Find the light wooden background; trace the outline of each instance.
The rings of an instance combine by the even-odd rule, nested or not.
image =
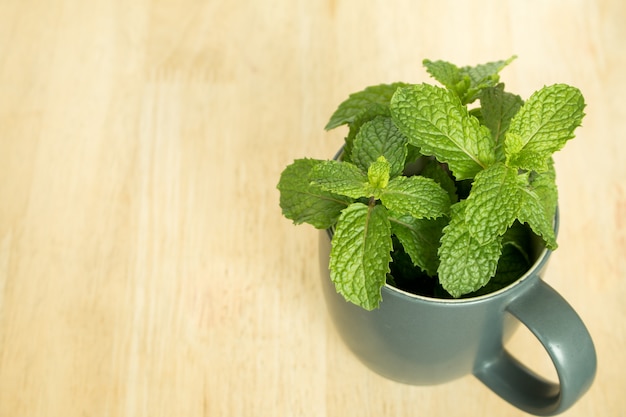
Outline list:
[[[0,416],[150,416],[523,416],[470,376],[438,387],[411,387],[387,381],[363,368],[341,343],[327,317],[320,287],[316,231],[307,226],[295,227],[281,217],[275,185],[284,166],[299,157],[331,158],[346,131],[326,133],[322,129],[337,104],[352,92],[380,82],[429,80],[420,63],[424,58],[446,59],[464,66],[518,55],[519,59],[501,74],[509,89],[526,96],[544,85],[562,81],[580,87],[588,104],[584,126],[557,158],[562,226],[547,280],[569,300],[590,328],[597,347],[600,368],[593,387],[566,416],[614,416],[625,415],[626,281],[626,150],[626,76],[626,4],[623,0],[437,1],[147,0],[0,0]],[[552,372],[544,353],[527,331],[520,331],[508,347],[546,376]]]

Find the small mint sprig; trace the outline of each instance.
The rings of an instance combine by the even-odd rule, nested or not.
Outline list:
[[[398,228],[402,227],[400,221],[395,217],[412,219],[403,221],[409,229],[413,220],[437,218],[447,213],[450,206],[450,196],[436,181],[422,176],[405,177],[398,174],[392,176],[391,171],[392,164],[381,154],[364,172],[352,163],[339,161],[325,161],[316,166],[309,175],[310,182],[323,190],[352,198],[355,201],[342,211],[335,228],[329,263],[330,276],[338,291],[348,300],[369,310],[377,308],[381,300],[381,288],[385,283],[391,259],[390,253],[393,248],[391,223],[396,222]],[[429,268],[429,259],[418,257],[416,261],[424,263],[424,269]]]

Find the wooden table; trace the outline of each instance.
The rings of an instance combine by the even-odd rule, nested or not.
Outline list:
[[[3,0],[0,4],[0,416],[436,416],[524,416],[470,376],[441,386],[413,387],[390,382],[366,370],[342,344],[327,316],[321,293],[316,231],[308,226],[294,227],[280,215],[276,184],[282,168],[298,157],[330,158],[340,145],[345,131],[324,132],[322,128],[340,100],[368,85],[399,80],[418,83],[429,79],[421,64],[423,58],[444,59],[463,65],[520,56],[502,75],[507,87],[525,97],[544,85],[562,81],[579,87],[587,98],[587,115],[576,139],[556,156],[561,208],[560,249],[553,255],[547,280],[576,308],[594,337],[599,359],[598,375],[590,391],[564,416],[625,416],[626,284],[626,151],[625,3],[621,0],[487,2],[425,1],[311,1]],[[522,328],[508,347],[522,359],[548,375],[552,367],[538,343]]]

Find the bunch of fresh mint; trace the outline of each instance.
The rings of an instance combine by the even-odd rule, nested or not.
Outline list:
[[[338,107],[325,128],[330,129],[347,124],[349,130],[340,160],[298,159],[283,171],[278,186],[283,214],[297,224],[306,222],[320,229],[333,228],[330,275],[338,291],[348,300],[369,310],[376,308],[381,300],[381,287],[387,282],[409,286],[412,279],[429,280],[434,289],[430,295],[458,297],[497,289],[523,274],[532,262],[527,242],[529,230],[543,239],[548,249],[557,247],[553,225],[557,202],[557,194],[552,154],[563,147],[583,118],[584,100],[579,90],[568,85],[558,84],[539,89],[525,102],[518,96],[505,91],[498,73],[516,57],[473,67],[459,67],[444,61],[423,61],[427,71],[445,87],[397,83],[373,86],[352,95]]]

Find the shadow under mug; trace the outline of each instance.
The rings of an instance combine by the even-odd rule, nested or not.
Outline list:
[[[320,231],[320,259],[322,267],[322,278],[326,303],[335,326],[346,345],[367,367],[379,374],[393,380],[414,385],[430,385],[443,383],[470,374],[474,375],[494,392],[513,405],[529,413],[540,415],[554,415],[562,412],[574,404],[589,388],[594,378],[596,369],[596,354],[592,340],[584,324],[568,302],[541,279],[551,252],[538,243],[535,263],[527,273],[508,287],[480,297],[449,300],[432,298],[411,294],[386,284],[382,289],[382,301],[378,309],[369,312],[347,301],[337,293],[328,273],[328,267],[332,235],[331,231]],[[551,358],[558,376],[558,383],[547,381],[514,358],[504,347],[504,342],[512,335],[518,321],[526,326],[539,340]]]

